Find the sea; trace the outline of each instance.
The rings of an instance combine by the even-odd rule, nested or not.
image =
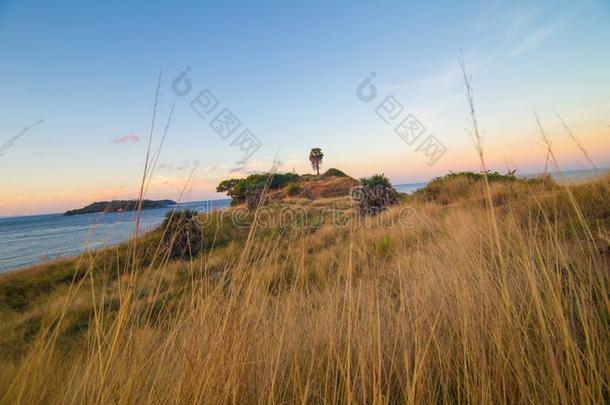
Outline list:
[[[78,255],[86,251],[108,246],[128,240],[133,234],[135,212],[118,212],[116,213],[100,213],[65,216],[61,213],[55,214],[0,218],[0,273],[6,272],[63,257]],[[140,221],[140,233],[145,232],[159,225],[165,219],[165,214],[177,207],[169,207],[158,209],[142,210]],[[208,212],[229,207],[231,199],[222,199],[181,203],[178,208],[191,209],[200,212]],[[610,170],[610,168],[595,172],[590,170],[565,171],[560,174],[550,173],[556,181],[573,182],[592,178]],[[393,185],[398,192],[409,193],[426,186],[427,182]],[[524,178],[534,177],[540,174],[523,175]]]
[[[88,250],[93,250],[126,241],[133,235],[135,212],[97,213],[67,216],[61,213],[53,214],[0,218],[0,273],[6,272],[63,257],[78,255]],[[231,199],[220,199],[194,202],[180,203],[178,207],[172,206],[165,208],[142,210],[140,217],[140,234],[157,226],[164,220],[166,213],[177,208],[195,210],[199,212],[208,212],[229,207]]]

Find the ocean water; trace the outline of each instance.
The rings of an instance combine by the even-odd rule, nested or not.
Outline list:
[[[569,183],[590,180],[610,172],[610,168],[601,168],[596,170],[591,169],[587,170],[582,170],[562,171],[561,173],[555,172],[550,172],[549,175],[557,182],[562,182]],[[527,174],[520,177],[527,178],[531,178],[538,177],[542,175],[542,173],[535,173],[531,174]]]
[[[426,186],[427,183],[423,182],[424,183],[414,183],[400,184],[394,185],[395,190],[399,192],[409,194],[413,192]]]
[[[0,273],[28,266],[61,257],[77,255],[89,249],[94,249],[111,245],[125,241],[132,235],[135,212],[122,212],[118,213],[101,213],[66,216],[55,214],[0,218]],[[171,211],[173,207],[156,209],[142,210],[140,220],[140,233],[150,230],[162,222],[167,212]],[[231,204],[229,199],[182,203],[179,208],[186,208],[204,212],[226,208]]]

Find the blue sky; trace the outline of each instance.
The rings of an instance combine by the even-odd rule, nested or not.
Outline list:
[[[62,211],[98,199],[135,197],[146,149],[156,78],[163,71],[158,128],[163,126],[171,104],[176,103],[175,114],[148,194],[152,198],[176,198],[196,163],[188,200],[215,197],[214,187],[220,179],[268,169],[276,156],[282,163],[280,170],[311,171],[307,159],[309,149],[317,145],[325,151],[325,167],[338,167],[357,177],[385,171],[395,183],[422,181],[451,170],[478,169],[469,123],[458,57],[461,48],[472,80],[489,166],[501,170],[515,166],[523,173],[542,169],[546,152],[536,131],[532,108],[537,108],[565,169],[586,168],[586,162],[566,136],[551,109],[559,111],[601,167],[610,165],[610,3],[604,0],[566,1],[448,1],[230,2],[53,2],[20,0],[0,2],[0,107],[4,113],[0,125],[0,146],[6,143],[30,123],[45,119],[0,152],[0,215]],[[210,129],[211,116],[203,120],[189,106],[191,99],[202,89],[209,89],[219,101],[219,108],[229,108],[263,144],[245,167],[236,171],[240,151]],[[379,100],[391,94],[445,146],[447,152],[431,167],[425,155],[401,140],[374,112]],[[356,97],[356,88],[372,71],[380,97],[373,103],[364,103]],[[193,94],[177,98],[171,91],[171,80],[189,65]],[[152,144],[157,145],[161,134],[157,130]]]

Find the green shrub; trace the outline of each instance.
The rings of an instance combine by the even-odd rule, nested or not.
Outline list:
[[[390,251],[391,243],[392,241],[390,236],[388,235],[384,235],[381,240],[380,240],[377,248],[379,253],[382,257],[387,257]]]
[[[228,196],[232,198],[232,205],[237,205],[246,202],[247,195],[256,192],[253,190],[263,189],[269,177],[272,176],[270,180],[270,189],[278,189],[283,187],[290,182],[298,181],[300,176],[294,173],[278,173],[274,174],[266,173],[254,174],[250,175],[244,179],[230,179],[222,181],[217,187],[217,192],[225,192]]]
[[[246,192],[245,201],[247,206],[250,211],[253,211],[257,209],[259,205],[267,205],[268,201],[268,195],[263,195],[263,187],[255,187],[257,188],[248,189]],[[261,202],[261,198],[264,200]]]
[[[323,172],[323,177],[332,177],[330,176],[339,177],[350,177],[342,171],[338,169],[334,168],[329,168],[324,174]]]
[[[386,209],[389,206],[398,203],[398,194],[391,184],[388,178],[383,174],[377,174],[370,177],[360,179],[360,186],[352,189],[351,197],[355,205],[356,211],[360,214],[366,214],[373,215]]]
[[[197,218],[198,212],[186,209],[181,211],[167,212],[163,225],[165,232],[163,239],[163,247],[171,259],[183,259],[196,256],[203,249],[203,239],[202,232],[197,222]]]
[[[287,190],[287,194],[290,196],[294,196],[299,194],[301,190],[301,188],[300,184],[294,182],[289,184],[288,185]]]

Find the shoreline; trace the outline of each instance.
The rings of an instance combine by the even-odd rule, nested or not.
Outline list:
[[[88,251],[97,251],[121,244],[128,240],[131,236],[119,238],[110,242],[106,240],[102,243],[93,243],[89,246],[82,246],[88,239],[81,240],[79,249],[69,249],[67,254],[52,252],[43,252],[38,260],[31,260],[15,267],[0,268],[0,276],[9,273],[19,272],[36,266],[49,264],[57,260],[76,257]],[[134,216],[136,211],[126,211],[122,212],[101,212],[70,216],[66,216],[61,213],[39,214],[22,216],[0,217],[0,232],[2,229],[2,225],[8,221],[13,221],[52,218],[56,219],[65,218],[90,219],[112,218],[113,216],[126,215]],[[601,168],[596,171],[592,170],[562,171],[563,181],[567,184],[576,184],[594,180],[610,172],[610,168]],[[199,205],[206,208],[203,212],[215,211],[226,207],[211,208],[216,204],[225,205],[230,202],[230,198],[215,199],[185,202],[178,202],[177,207],[192,208],[196,210],[201,207],[188,207],[194,205]],[[395,184],[394,187],[400,192],[409,194],[421,188],[425,187],[429,182]],[[149,232],[162,221],[158,221],[155,225],[143,223],[142,234]],[[175,205],[170,207],[142,210],[143,215],[160,210],[167,210],[176,209]],[[554,181],[560,183],[562,179],[558,172],[549,172]],[[543,173],[539,174],[528,174],[516,177],[524,179],[540,177]],[[88,233],[95,233],[98,223],[90,223],[88,227]],[[16,256],[6,258],[8,260],[18,260]],[[40,237],[38,243],[43,242]],[[3,237],[0,233],[0,242]],[[68,234],[64,233],[62,237]]]
[[[4,264],[0,266],[0,274],[18,271],[42,264],[47,264],[59,259],[75,257],[89,251],[96,251],[121,244],[133,237],[133,221],[136,211],[126,211],[65,216],[60,213],[6,218],[0,220],[0,251]],[[224,208],[230,204],[230,199],[211,200],[182,203],[171,207],[141,210],[140,236],[152,230],[162,222],[167,212],[182,208],[196,209],[203,213]]]

